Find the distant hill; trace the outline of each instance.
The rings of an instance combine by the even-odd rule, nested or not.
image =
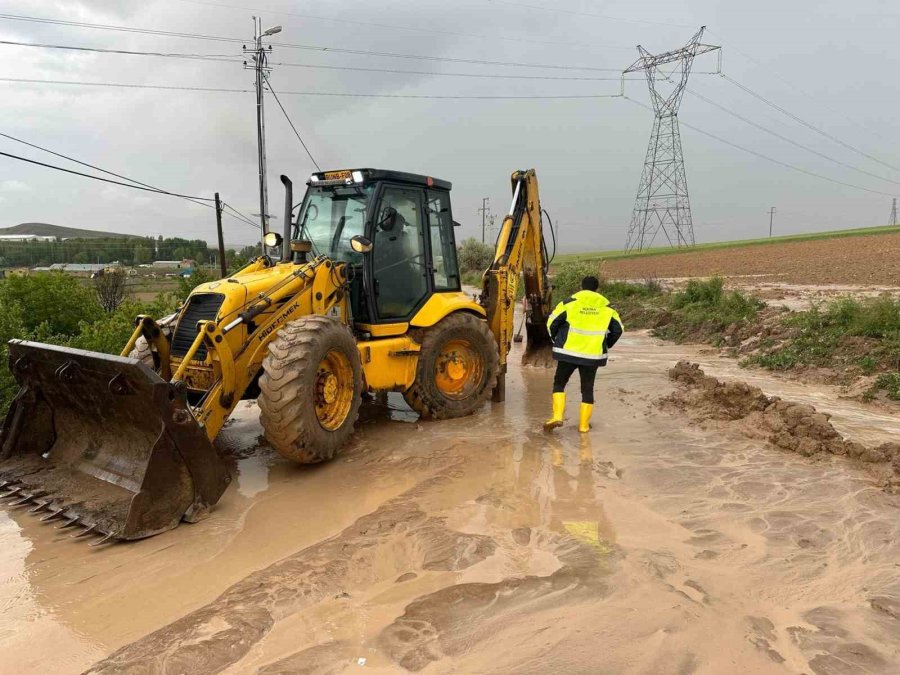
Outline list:
[[[60,238],[113,238],[138,237],[138,235],[132,235],[67,227],[44,223],[22,223],[8,228],[0,228],[0,235],[6,235],[27,234],[39,236],[52,236]]]

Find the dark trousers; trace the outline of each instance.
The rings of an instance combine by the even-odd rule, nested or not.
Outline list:
[[[558,361],[553,384],[553,393],[559,393],[563,392],[568,381],[577,368],[579,372],[582,398],[583,403],[594,404],[594,384],[598,366],[578,365],[563,361]]]

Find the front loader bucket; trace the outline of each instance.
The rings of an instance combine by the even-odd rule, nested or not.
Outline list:
[[[180,519],[195,520],[218,501],[231,479],[203,429],[197,424],[182,394],[139,360],[14,339],[9,345],[10,370],[21,387],[0,430],[0,487],[19,503],[29,503],[47,519],[56,517],[108,538],[136,539],[150,536],[178,526]]]

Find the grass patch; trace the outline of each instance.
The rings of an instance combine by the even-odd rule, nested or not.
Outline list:
[[[872,399],[883,390],[889,400],[900,401],[900,373],[893,372],[880,375],[872,386],[865,394],[865,398]]]
[[[678,342],[691,341],[709,341],[719,345],[724,343],[726,332],[733,333],[735,329],[755,318],[764,305],[762,301],[738,291],[727,291],[724,286],[724,280],[718,276],[705,280],[691,280],[683,290],[670,296],[668,321],[655,329],[655,335]]]

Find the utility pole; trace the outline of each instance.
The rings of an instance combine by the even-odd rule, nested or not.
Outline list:
[[[485,233],[486,215],[489,210],[489,197],[483,197],[482,202],[482,207],[475,212],[481,213],[482,217],[482,237],[481,239],[482,243],[485,243]]]
[[[888,225],[895,226],[898,224],[897,201],[897,198],[893,198],[891,212]]]
[[[769,230],[769,238],[772,238],[773,234],[773,217],[776,210],[774,206],[770,208],[769,213],[770,217]]]
[[[218,243],[220,265],[222,278],[227,277],[227,272],[225,256],[225,251],[222,221],[222,202],[221,204],[219,193],[215,192],[215,203],[217,227]]]
[[[248,50],[246,46],[243,47],[244,53],[252,53],[253,67],[255,74],[259,178],[260,217],[262,254],[266,252],[264,240],[267,232],[268,210],[264,114],[264,89],[265,73],[270,70],[267,65],[267,52],[271,52],[271,46],[266,50],[262,42],[263,38],[281,32],[281,26],[275,26],[262,32],[260,17],[253,16],[255,46]],[[243,63],[247,68],[247,61]]]

